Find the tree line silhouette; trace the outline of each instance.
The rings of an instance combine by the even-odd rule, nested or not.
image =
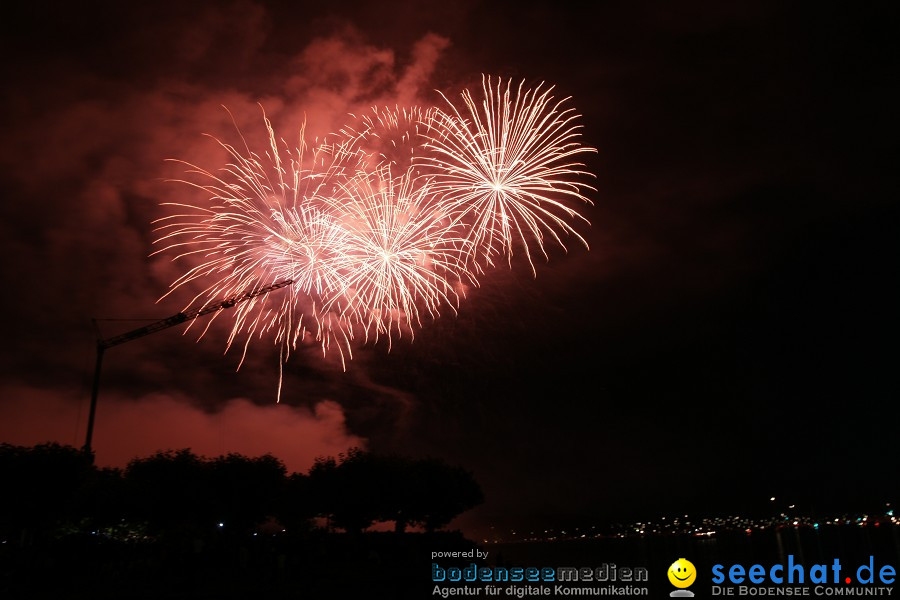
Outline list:
[[[377,521],[394,521],[396,533],[415,525],[431,532],[446,526],[453,518],[484,501],[481,489],[470,472],[437,459],[420,459],[372,453],[355,448],[337,457],[319,457],[307,473],[288,473],[283,463],[271,454],[253,458],[233,453],[211,458],[196,455],[188,449],[161,452],[131,461],[125,469],[96,468],[91,456],[73,447],[50,443],[28,447],[0,444],[0,475],[4,485],[0,497],[0,537],[11,544],[29,546],[66,536],[90,535],[125,540],[201,539],[211,536],[245,536],[264,531],[302,532],[320,528],[357,535]]]

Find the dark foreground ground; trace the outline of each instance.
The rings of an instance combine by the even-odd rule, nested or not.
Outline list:
[[[0,598],[132,599],[355,598],[405,598],[428,589],[430,548],[469,550],[475,545],[457,533],[416,534],[368,533],[360,536],[336,534],[308,535],[300,537],[264,536],[241,540],[186,540],[164,544],[112,541],[91,536],[62,539],[40,549],[16,549],[10,542],[2,546],[2,579],[0,583]]]
[[[469,565],[520,567],[599,567],[605,563],[625,567],[646,567],[649,581],[637,585],[648,588],[650,598],[667,597],[671,588],[665,576],[669,565],[680,556],[690,559],[696,567],[699,575],[692,589],[698,598],[711,597],[711,568],[716,564],[770,565],[792,561],[810,568],[814,563],[831,565],[836,557],[850,574],[873,558],[876,569],[884,565],[900,566],[900,527],[894,524],[882,527],[831,526],[818,529],[789,527],[757,532],[728,531],[711,536],[659,535],[495,544],[477,544],[458,533],[415,534],[371,533],[355,536],[314,532],[301,536],[259,536],[249,539],[220,539],[171,541],[167,543],[115,541],[94,536],[61,538],[39,548],[21,548],[9,541],[0,546],[1,567],[0,598],[145,599],[266,598],[438,598],[443,588],[459,588],[462,584],[431,582],[432,562],[444,567]],[[475,550],[488,551],[487,559],[460,557],[456,559],[432,558],[432,553]],[[517,584],[519,594],[506,583],[494,597],[517,597],[528,584]],[[467,584],[476,597],[490,597],[485,583]],[[550,594],[527,594],[531,597],[562,597],[550,585]]]

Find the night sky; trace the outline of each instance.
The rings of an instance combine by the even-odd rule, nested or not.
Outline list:
[[[767,2],[597,2],[591,11],[555,2],[90,3],[66,8],[37,0],[3,17],[0,170],[4,343],[0,349],[0,441],[83,443],[95,344],[91,318],[162,318],[184,309],[189,295],[162,296],[183,267],[155,255],[153,220],[167,213],[159,203],[202,199],[187,187],[164,181],[183,174],[174,157],[216,169],[225,158],[203,132],[234,142],[235,131],[224,104],[252,144],[264,135],[259,102],[282,137],[293,139],[305,115],[311,135],[325,135],[352,113],[377,104],[431,104],[479,84],[482,73],[553,85],[582,114],[583,143],[599,150],[587,162],[596,177],[583,233],[591,248],[553,249],[534,277],[522,260],[487,273],[453,316],[426,323],[414,340],[357,348],[347,371],[310,344],[285,365],[283,403],[276,406],[278,350],[266,340],[251,343],[246,363],[236,372],[240,348],[224,353],[229,317],[224,314],[197,344],[198,325],[183,337],[174,329],[113,349],[107,354],[95,441],[98,463],[122,466],[135,455],[188,446],[203,454],[272,452],[294,470],[306,470],[314,457],[359,445],[373,450],[441,458],[474,471],[488,501],[464,520],[463,527],[652,517],[676,511],[736,512],[778,496],[815,509],[863,507],[898,499],[898,294],[897,135],[887,127],[898,105],[897,16],[868,3],[863,6]],[[100,322],[104,337],[138,326],[141,322]]]

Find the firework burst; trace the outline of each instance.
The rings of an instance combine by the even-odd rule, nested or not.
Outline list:
[[[453,311],[458,306],[460,283],[475,283],[474,277],[465,266],[465,241],[460,232],[461,228],[451,220],[425,183],[417,182],[410,172],[394,177],[389,167],[384,165],[371,173],[360,173],[341,185],[341,192],[330,198],[331,211],[346,232],[347,242],[342,249],[343,291],[328,301],[326,307],[361,325],[366,337],[387,335],[389,342],[393,333],[402,334],[404,328],[412,334],[414,326],[421,326],[424,313],[435,319],[445,305]]]
[[[389,167],[394,174],[408,173],[413,167],[414,160],[422,153],[428,140],[425,133],[430,127],[436,109],[427,109],[416,106],[410,107],[396,107],[390,108],[372,107],[368,112],[357,115],[351,114],[352,121],[343,127],[333,136],[335,145],[355,156],[362,156],[368,170]]]
[[[560,235],[571,235],[587,247],[587,243],[566,219],[587,220],[568,204],[572,201],[590,203],[583,191],[595,189],[582,181],[590,175],[579,160],[580,155],[597,151],[579,143],[580,131],[575,110],[564,106],[568,98],[557,101],[551,96],[552,87],[526,89],[523,82],[515,89],[510,81],[482,77],[482,98],[477,99],[466,89],[462,94],[462,105],[459,109],[445,96],[447,107],[434,113],[427,131],[426,151],[417,161],[431,178],[433,192],[442,196],[460,221],[466,224],[473,261],[493,266],[495,257],[504,256],[510,262],[516,245],[522,246],[533,272],[532,247],[536,248],[546,259],[545,243],[548,238],[565,247]]]
[[[455,311],[463,284],[476,284],[464,262],[466,243],[452,220],[428,187],[408,172],[393,176],[390,164],[365,171],[365,156],[348,146],[317,146],[304,162],[305,142],[293,149],[278,143],[270,121],[264,117],[270,141],[264,156],[252,152],[244,141],[244,151],[213,138],[228,154],[231,162],[215,173],[185,162],[189,173],[202,181],[177,180],[205,192],[209,206],[167,203],[180,211],[157,220],[161,248],[154,253],[179,250],[174,260],[194,258],[194,264],[172,284],[169,292],[196,282],[213,280],[193,297],[190,304],[207,304],[279,281],[292,280],[293,286],[274,303],[267,294],[237,305],[226,351],[242,332],[246,335],[242,364],[251,338],[271,335],[281,347],[283,361],[307,336],[320,343],[324,353],[335,347],[342,358],[352,357],[351,341],[359,334],[366,340],[387,337],[389,346],[393,337],[421,326],[424,314],[436,318],[445,307]]]
[[[569,221],[586,221],[570,204],[589,203],[581,155],[596,150],[581,145],[576,113],[551,97],[552,87],[529,89],[484,77],[481,101],[465,90],[460,109],[448,100],[445,109],[383,108],[357,117],[320,145],[307,146],[302,127],[296,148],[276,139],[272,125],[263,112],[269,143],[261,155],[252,151],[242,136],[240,149],[213,138],[229,156],[228,164],[213,172],[186,162],[189,178],[178,180],[204,192],[205,204],[166,204],[178,210],[157,221],[159,252],[173,252],[190,265],[168,292],[187,286],[196,291],[190,305],[216,303],[223,297],[239,297],[277,281],[293,283],[277,295],[257,294],[234,306],[234,321],[225,350],[245,333],[242,364],[252,337],[271,337],[281,349],[282,363],[307,338],[320,344],[324,354],[335,347],[345,367],[354,339],[375,340],[413,335],[426,319],[457,310],[464,290],[500,256],[512,264],[513,249],[522,247],[534,272],[533,249],[547,257],[544,243],[571,236],[588,246]]]
[[[283,140],[280,148],[269,120],[263,116],[269,135],[269,146],[264,156],[252,152],[244,141],[244,152],[213,138],[229,155],[231,161],[216,174],[186,162],[190,175],[199,176],[203,183],[178,180],[207,193],[210,206],[166,203],[180,211],[156,221],[160,235],[156,242],[164,246],[155,253],[178,250],[174,260],[193,258],[195,264],[170,286],[170,292],[198,281],[213,281],[194,296],[190,304],[209,303],[267,285],[274,281],[290,279],[294,282],[289,291],[274,302],[266,294],[235,307],[233,326],[227,344],[229,349],[241,331],[247,333],[242,360],[246,355],[247,345],[254,334],[274,333],[275,342],[282,344],[285,359],[298,342],[311,335],[327,350],[335,338],[342,342],[337,348],[349,348],[350,326],[321,310],[316,300],[343,289],[338,248],[345,243],[346,233],[330,215],[318,208],[322,198],[335,190],[342,171],[326,160],[317,148],[306,161],[311,167],[304,168],[305,146],[302,129],[299,146],[291,150]]]

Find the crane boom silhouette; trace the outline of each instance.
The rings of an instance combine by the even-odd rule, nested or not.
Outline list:
[[[92,390],[90,409],[87,428],[86,439],[83,449],[85,453],[92,455],[92,438],[99,390],[100,376],[103,356],[106,350],[115,346],[191,321],[209,314],[232,308],[236,305],[251,299],[291,285],[293,280],[285,279],[263,287],[251,290],[215,303],[198,308],[184,311],[133,330],[104,339],[97,339],[97,353]]]

